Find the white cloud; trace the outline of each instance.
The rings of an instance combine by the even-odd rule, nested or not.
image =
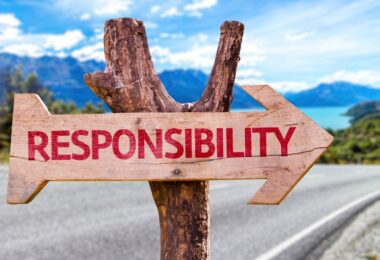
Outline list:
[[[80,18],[82,20],[88,20],[92,17],[91,16],[89,13],[85,13],[81,15]]]
[[[119,13],[128,11],[130,6],[131,4],[132,6],[132,1],[126,0],[98,0],[96,1],[90,1],[98,4],[98,6],[94,8],[94,14],[101,15],[114,15]]]
[[[247,69],[242,69],[238,70],[237,75],[238,76],[243,78],[248,77],[254,76],[256,77],[260,77],[264,74],[263,73],[255,69],[251,68]]]
[[[199,33],[186,38],[180,44],[185,41],[184,48],[179,49],[174,47],[174,48],[164,46],[157,43],[151,47],[151,52],[155,63],[161,67],[175,67],[200,69],[209,74],[213,65],[218,45],[217,44],[217,38],[211,37],[204,33]],[[250,84],[263,83],[263,79],[261,79],[262,73],[255,68],[253,66],[265,59],[263,52],[257,45],[255,45],[250,40],[242,51],[241,60],[239,63],[239,69],[237,75],[237,82],[240,84]],[[161,38],[179,37],[177,36],[171,36],[167,33],[160,34]]]
[[[244,39],[243,40],[241,50],[239,66],[251,68],[251,67],[256,65],[260,62],[262,62],[266,60],[266,58],[265,54],[266,50],[265,49],[258,46],[257,41],[253,40],[248,36]]]
[[[319,81],[315,78],[341,69],[345,62],[354,61],[349,65],[359,71],[367,59],[372,56],[376,57],[380,52],[379,37],[380,33],[378,16],[370,18],[367,14],[370,10],[374,15],[376,6],[380,6],[376,1],[366,0],[358,2],[353,1],[343,5],[338,1],[330,1],[317,3],[291,2],[270,8],[261,16],[257,16],[245,22],[245,34],[242,47],[236,81],[240,84],[254,84],[268,82],[273,84],[281,92],[305,90],[316,85]],[[214,38],[205,34],[203,43],[200,38],[192,45],[181,41],[168,47],[156,39],[156,47],[152,57],[163,67],[193,67],[208,71],[212,66],[217,46],[213,45]],[[208,3],[217,1],[195,1],[176,10],[188,16],[193,12],[198,12],[213,6]],[[377,84],[377,74],[368,72],[357,75],[348,77],[346,73],[338,78],[360,83]],[[169,35],[162,34],[162,38],[169,38]],[[265,72],[265,78],[262,78],[261,71]],[[373,66],[372,57],[369,66]],[[362,78],[361,74],[365,74],[366,79]],[[182,43],[184,48],[180,47]]]
[[[285,82],[269,82],[270,87],[271,86],[276,90],[282,93],[291,92],[297,92],[309,89],[314,86],[311,86],[305,82],[287,81],[283,81]]]
[[[207,35],[203,33],[199,33],[195,35],[190,37],[189,40],[190,41],[194,42],[196,44],[200,44],[205,43],[208,39],[208,35]]]
[[[151,13],[154,14],[158,13],[161,9],[160,6],[154,5],[156,6],[152,6],[150,10]]]
[[[215,50],[215,46],[211,45],[206,45],[202,46],[196,47],[189,50],[180,52],[172,53],[168,58],[168,62],[174,65],[183,67],[204,69],[202,70],[210,71],[214,61]]]
[[[31,50],[36,50],[37,54],[29,56],[39,56],[43,53],[49,53],[53,54],[58,51],[70,49],[74,47],[83,40],[86,38],[81,31],[77,30],[69,30],[61,34],[25,34],[21,31],[14,30],[12,35],[7,29],[3,35],[0,31],[0,51],[18,54],[13,51],[16,47],[24,56],[31,52]],[[39,46],[38,49],[30,46]],[[26,50],[22,50],[23,47]]]
[[[201,10],[210,8],[216,5],[218,1],[219,0],[192,0],[194,1],[190,3],[185,5],[179,6],[173,6],[167,3],[163,6],[161,6],[155,5],[150,8],[150,13],[155,14],[160,13],[160,17],[165,18],[170,17],[181,16],[185,15],[191,17],[198,17],[198,18],[202,17],[202,15]]]
[[[52,49],[57,51],[65,49],[69,49],[73,47],[86,38],[80,30],[69,30],[64,33],[59,35],[46,35],[46,38],[44,46],[46,48],[52,48]]]
[[[45,53],[38,45],[32,44],[22,43],[20,44],[13,44],[5,46],[1,51],[4,52],[21,56],[40,57],[44,55]]]
[[[308,32],[300,33],[296,34],[298,33],[287,34],[285,35],[285,39],[290,42],[295,42],[303,40],[311,36],[315,33],[314,31],[310,31]]]
[[[376,58],[380,52],[380,35],[379,18],[380,2],[376,0],[349,1],[332,0],[315,2],[295,1],[287,1],[278,5],[273,5],[263,1],[259,5],[263,11],[251,18],[238,14],[245,22],[245,30],[236,81],[240,84],[272,83],[280,91],[299,91],[316,85],[322,76],[321,82],[329,82],[343,80],[380,87],[379,64]],[[61,8],[53,11],[68,15],[75,19],[94,19],[93,27],[100,27],[107,18],[131,15],[131,11],[145,20],[145,27],[151,29],[158,28],[163,21],[159,17],[168,17],[190,16],[201,17],[202,13],[214,7],[223,7],[217,0],[165,1],[159,4],[153,1],[111,0],[94,0],[90,1],[64,0],[56,1],[50,0],[53,6]],[[55,55],[65,56],[71,53],[81,60],[91,59],[104,60],[103,44],[100,42],[103,37],[103,29],[95,32],[92,37],[86,39],[82,32],[73,28],[65,32],[51,34],[31,33],[21,30],[21,22],[14,14],[8,13],[0,14],[0,50],[19,54],[36,56],[51,53]],[[217,38],[218,28],[209,28],[201,20],[193,19],[195,30],[204,29],[203,33],[195,34],[201,31],[187,31],[185,37],[178,28],[190,19],[178,19],[175,25],[152,33],[150,39],[152,56],[162,69],[177,67],[197,68],[209,73],[213,64],[217,47]],[[189,32],[195,33],[190,37],[186,37]],[[225,7],[217,11],[225,12]],[[352,71],[344,71],[345,67]]]
[[[170,50],[168,48],[164,48],[160,46],[156,46],[158,45],[150,47],[150,51],[152,56],[155,58],[155,57],[160,58],[164,58],[169,55],[170,55]]]
[[[218,0],[192,0],[194,1],[190,4],[185,5],[184,10],[189,11],[196,12],[200,10],[210,8],[217,4]]]
[[[102,41],[104,36],[103,28],[96,28],[93,30],[94,34],[89,38],[89,42],[93,43],[96,42]]]
[[[170,34],[168,33],[160,33],[159,37],[160,35],[160,38],[169,38]]]
[[[160,38],[164,38],[164,39],[168,38],[173,39],[182,39],[186,36],[182,33],[176,33],[172,34],[168,33],[160,33]]]
[[[304,82],[311,86],[315,85],[321,76],[330,74],[348,67],[351,71],[369,70],[378,70],[379,64],[375,59],[380,54],[380,30],[378,26],[380,6],[380,2],[375,0],[349,1],[331,0],[333,1],[292,1],[284,3],[279,6],[273,6],[261,15],[254,17],[250,20],[245,22],[245,33],[242,48],[240,66],[255,67],[256,62],[259,69],[265,73],[267,81]],[[261,52],[247,54],[243,49],[252,48],[251,45],[256,45]],[[303,84],[297,84],[301,89]],[[247,40],[249,36],[253,40]]]
[[[13,39],[17,37],[20,33],[19,25],[20,26],[21,25],[21,21],[14,16],[16,15],[9,13],[5,13],[7,14],[0,14],[0,45],[1,47],[1,42],[5,42],[8,39]]]
[[[17,27],[21,25],[21,23],[19,19],[17,19],[15,15],[11,13],[3,13],[5,14],[0,14],[0,28],[5,27]]]
[[[103,44],[104,43],[100,42],[95,44],[85,46],[72,52],[71,55],[79,60],[83,61],[93,59],[99,61],[104,61],[104,51]]]
[[[212,7],[217,4],[218,0],[193,0],[193,2],[184,6],[184,11],[186,11],[188,16],[191,16],[201,18],[203,13],[199,12],[203,9],[207,9]]]
[[[60,58],[64,58],[68,56],[68,54],[66,52],[62,51],[59,52],[54,55]]]
[[[0,14],[0,51],[20,55],[25,55],[33,57],[38,57],[44,55],[51,55],[58,54],[59,51],[70,49],[76,46],[80,42],[86,38],[80,30],[69,30],[61,34],[46,34],[39,33],[35,34],[29,33],[24,33],[20,28],[21,22],[12,14]]]
[[[320,82],[329,83],[339,81],[346,81],[358,84],[367,85],[380,88],[380,72],[378,71],[366,70],[352,71],[348,71],[342,70],[336,72],[332,75],[324,77],[320,80]]]
[[[238,67],[236,77],[236,83],[240,85],[250,85],[261,84],[265,84],[265,81],[261,78],[263,74],[263,73],[253,68],[242,68]]]
[[[10,27],[6,27],[4,28],[0,28],[0,46],[7,41],[9,41],[13,39],[17,39],[19,36],[21,32],[19,29],[19,28]]]
[[[217,44],[209,44],[214,41],[208,41],[208,35],[201,33],[185,38],[178,42],[185,43],[182,50],[175,49],[175,52],[168,47],[163,47],[158,44],[154,45],[150,48],[154,60],[157,65],[162,65],[172,67],[191,68],[200,69],[206,72],[206,73],[210,73],[215,58],[215,54],[217,49]]]
[[[62,0],[58,1],[53,1],[58,10],[64,9],[67,13],[70,13],[77,17],[80,15],[88,13],[88,14],[96,16],[110,16],[117,15],[122,13],[124,14],[128,12],[133,3],[133,0],[93,0],[89,1],[67,0]]]
[[[145,21],[144,24],[145,28],[152,29],[154,29],[158,27],[158,24],[150,21]]]
[[[187,68],[194,68],[201,69],[207,72],[209,72],[213,64],[215,52],[215,46],[211,45],[204,45],[200,46],[194,46],[188,50],[184,51],[172,52],[167,48],[159,46],[154,46],[150,49],[153,56],[155,62],[173,65],[178,67]]]
[[[168,17],[181,16],[183,13],[178,10],[177,7],[172,7],[168,9],[163,12],[162,11],[161,17],[165,18]]]

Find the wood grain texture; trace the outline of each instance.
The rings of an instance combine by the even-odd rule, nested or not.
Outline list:
[[[244,26],[238,22],[226,22],[222,24],[220,40],[210,79],[200,100],[192,104],[181,104],[174,101],[167,93],[156,73],[150,55],[144,27],[141,21],[127,18],[110,20],[106,23],[104,40],[106,63],[105,71],[84,75],[85,82],[112,110],[115,114],[95,115],[51,115],[36,95],[16,95],[12,140],[8,194],[8,203],[28,203],[50,181],[105,181],[148,180],[159,214],[161,234],[161,259],[209,259],[209,215],[208,180],[251,179],[267,179],[264,185],[248,203],[253,204],[278,204],[298,182],[331,142],[333,138],[268,86],[247,86],[242,88],[267,108],[267,112],[245,113],[217,113],[229,111]],[[136,153],[127,160],[116,158],[111,146],[99,151],[99,159],[71,160],[45,160],[38,153],[33,161],[29,160],[28,141],[28,131],[43,131],[48,134],[58,130],[68,131],[71,135],[76,130],[105,130],[114,135],[119,129],[129,129],[134,133],[143,128],[153,137],[159,128],[164,132],[169,129],[176,128],[186,129],[205,128],[215,133],[218,128],[230,128],[234,131],[233,140],[234,149],[241,150],[245,145],[244,128],[276,127],[284,135],[292,126],[296,129],[288,145],[287,156],[283,156],[281,148],[273,133],[267,135],[265,157],[259,148],[260,140],[254,137],[251,156],[239,157],[227,156],[227,138],[224,144],[222,157],[216,154],[203,158],[182,156],[176,159],[164,157],[157,159],[151,152],[146,152],[143,161]],[[58,150],[63,154],[79,154],[81,150],[71,144]],[[46,154],[52,155],[54,145],[46,145]],[[186,143],[185,135],[177,135],[178,143]],[[163,143],[163,150],[173,149],[167,143]],[[82,142],[92,142],[86,137]]]
[[[256,204],[278,204],[294,186],[329,145],[332,141],[332,137],[270,87],[263,86],[243,86],[243,89],[269,110],[264,112],[212,113],[199,112],[187,113],[123,113],[87,115],[50,115],[38,97],[33,94],[22,94],[16,95],[11,151],[9,203],[26,203],[35,193],[34,189],[29,187],[20,193],[26,186],[35,186],[38,190],[45,181],[86,181],[90,180],[103,181],[174,181],[256,179],[264,179],[268,180],[249,203]],[[67,156],[83,153],[82,149],[73,143],[72,134],[79,130],[88,132],[79,139],[89,146],[88,157],[78,160],[69,157],[65,159],[54,158],[53,131],[67,131],[67,135],[62,135],[58,141],[67,143],[59,148],[59,154]],[[40,152],[36,152],[35,160],[30,160],[30,138],[27,133],[35,131],[46,133],[47,143],[44,149],[48,158],[44,158]],[[172,138],[185,150],[189,139],[191,143],[190,157],[184,151],[175,158],[165,155],[179,151],[163,137],[172,129],[180,131]],[[97,158],[92,157],[95,153],[93,131],[107,131],[110,139],[108,145],[99,150]],[[154,154],[148,143],[140,143],[139,131],[144,130],[153,142],[157,146],[157,128],[162,134],[161,141],[162,145],[160,155]],[[115,148],[125,154],[132,150],[131,139],[126,136],[122,139],[115,138],[117,132],[122,129],[130,131],[134,138],[135,148],[128,158],[121,158],[116,155]],[[199,139],[204,137],[193,134],[199,129],[207,129],[212,135],[211,144],[200,144]],[[273,129],[278,129],[280,137],[284,138],[292,127],[294,131],[286,145],[282,145]],[[234,156],[228,153],[246,151],[249,142],[249,155],[245,154]],[[270,129],[265,135],[258,133],[258,129]],[[214,149],[212,154],[204,155],[211,145]],[[223,131],[222,138],[217,139],[218,129]],[[245,129],[250,129],[250,138],[245,137]],[[186,135],[185,129],[192,130],[190,135]],[[183,187],[176,194],[180,194],[187,188]],[[104,143],[102,134],[99,143]],[[227,129],[231,131],[231,135],[227,135]],[[35,143],[41,143],[39,137]],[[265,155],[261,149],[265,147]],[[161,193],[153,194],[160,197]]]
[[[188,112],[197,111],[222,112],[229,111],[232,95],[232,90],[238,62],[244,27],[242,23],[233,21],[227,21],[222,24],[220,39],[214,64],[210,78],[201,99],[194,104],[180,104],[176,102],[168,95],[155,70],[149,50],[145,29],[142,21],[126,18],[109,20],[105,25],[104,45],[105,49],[106,67],[104,74],[100,72],[85,75],[84,79],[87,85],[101,98],[107,103],[113,112]],[[208,183],[188,182],[163,183],[155,182],[149,182],[160,218],[161,238],[161,259],[209,259],[209,220]],[[177,225],[176,216],[169,216],[165,213],[170,207],[174,207],[171,211],[177,211],[179,216],[185,215],[190,223],[197,219],[207,219],[200,225],[183,227],[182,225]],[[175,195],[183,189],[187,189],[187,197],[174,199]],[[176,240],[181,241],[181,245],[177,244]],[[186,247],[182,246],[184,242]],[[169,241],[174,244],[170,245]],[[171,224],[172,228],[168,228]]]

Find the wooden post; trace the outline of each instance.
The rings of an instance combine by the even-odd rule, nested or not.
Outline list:
[[[134,19],[125,18],[106,21],[105,27],[104,42],[106,65],[105,71],[84,75],[84,82],[115,112],[228,112],[232,101],[232,93],[241,45],[244,27],[242,23],[232,21],[224,22],[221,27],[221,34],[214,64],[209,81],[199,101],[192,104],[181,104],[174,101],[167,93],[154,68],[147,41],[145,29],[142,22]],[[150,182],[153,197],[158,209],[161,235],[161,259],[210,259],[209,247],[210,243],[209,232],[210,213],[209,208],[209,183],[205,181],[178,181],[176,182]]]

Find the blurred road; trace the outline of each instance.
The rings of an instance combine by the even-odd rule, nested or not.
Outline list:
[[[158,217],[147,182],[121,182],[49,183],[30,205],[6,205],[7,166],[0,166],[0,259],[144,259],[159,259],[159,234]],[[247,206],[246,202],[263,182],[261,181],[216,181],[211,183],[211,259],[254,259],[260,256],[260,259],[304,259],[328,235],[365,206],[380,196],[363,197],[380,189],[380,167],[372,166],[315,166],[280,206]]]

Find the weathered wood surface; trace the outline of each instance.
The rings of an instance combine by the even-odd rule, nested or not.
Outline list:
[[[268,180],[249,203],[256,204],[278,204],[301,178],[332,140],[331,136],[306,117],[268,86],[244,87],[247,91],[267,108],[268,112],[252,113],[179,113],[177,112],[228,112],[232,98],[232,91],[243,32],[243,24],[236,22],[225,22],[221,28],[221,35],[214,66],[207,86],[200,100],[192,104],[179,104],[169,96],[155,72],[149,51],[144,27],[142,22],[132,19],[115,19],[107,22],[105,28],[105,53],[107,64],[105,71],[85,75],[85,82],[95,93],[105,101],[116,114],[108,115],[50,115],[40,102],[36,96],[24,95],[17,96],[12,137],[8,199],[9,203],[28,203],[48,181],[89,180],[149,180],[153,196],[159,212],[161,233],[161,259],[209,259],[209,218],[208,179],[239,179],[264,178]],[[146,149],[144,160],[138,158],[137,151],[131,158],[125,159],[116,158],[113,145],[99,151],[99,159],[94,160],[90,157],[80,160],[45,160],[36,152],[36,160],[28,160],[27,131],[34,130],[52,131],[67,130],[72,134],[76,130],[106,130],[113,135],[118,129],[145,129],[154,136],[155,129],[160,128],[165,132],[169,128],[193,129],[202,127],[212,130],[215,135],[216,128],[231,128],[235,131],[240,131],[245,128],[270,127],[277,127],[284,136],[291,126],[296,128],[289,142],[287,156],[283,156],[278,140],[273,132],[267,133],[266,155],[263,156],[257,135],[252,140],[252,150],[247,157],[228,157],[226,140],[223,149],[206,158],[195,158],[183,156],[178,158],[156,158]],[[75,146],[63,147],[55,141],[55,154],[79,154],[84,151]],[[237,152],[244,147],[242,133],[234,132],[234,148]],[[51,142],[46,147],[46,153],[53,157]],[[60,136],[59,141],[70,141],[71,136]],[[185,142],[183,134],[175,137],[178,142]],[[174,149],[165,142],[162,149]],[[166,112],[162,113],[123,113],[125,112]],[[90,141],[89,136],[82,137],[84,142]],[[123,153],[127,152],[118,146]]]
[[[174,101],[167,93],[155,71],[149,50],[144,26],[141,21],[126,18],[110,20],[106,23],[104,36],[106,65],[105,73],[96,73],[85,75],[85,82],[91,89],[109,105],[113,112],[188,112],[195,111],[224,112],[229,110],[232,97],[232,90],[238,62],[244,27],[242,23],[236,22],[224,22],[221,27],[221,34],[214,64],[209,81],[201,99],[194,104],[180,104]],[[159,215],[161,234],[161,259],[209,259],[209,215],[208,182],[188,182],[149,182]]]
[[[260,86],[242,87],[269,110],[264,112],[212,113],[123,113],[96,115],[50,115],[36,95],[30,94],[21,94],[16,96],[16,101],[11,151],[9,203],[24,203],[30,200],[38,186],[47,181],[63,181],[96,180],[101,181],[124,180],[171,181],[198,180],[267,179],[269,180],[249,203],[256,204],[278,204],[306,172],[332,141],[332,137],[272,89],[266,85]],[[31,138],[28,133],[43,132],[47,143],[42,150],[33,148],[32,143],[38,146],[44,140],[39,136]],[[82,145],[74,143],[74,134],[79,130],[87,132],[76,139],[88,146],[86,154]],[[150,148],[143,136],[137,133],[142,130],[148,133],[154,147]],[[200,135],[201,131],[207,131],[211,139],[208,143],[206,132]],[[62,131],[57,138],[57,132],[53,140],[53,131]],[[128,133],[120,134],[120,130],[128,130]],[[103,131],[98,136],[92,131]],[[249,129],[249,139],[244,133]],[[282,142],[288,134],[288,142]],[[34,158],[29,152],[34,149]],[[192,134],[187,134],[185,129],[190,130]],[[218,135],[217,129],[223,133]],[[177,143],[173,147],[173,139]],[[169,135],[175,129],[176,133]],[[156,133],[162,133],[160,138]],[[278,129],[278,133],[273,132]]]

